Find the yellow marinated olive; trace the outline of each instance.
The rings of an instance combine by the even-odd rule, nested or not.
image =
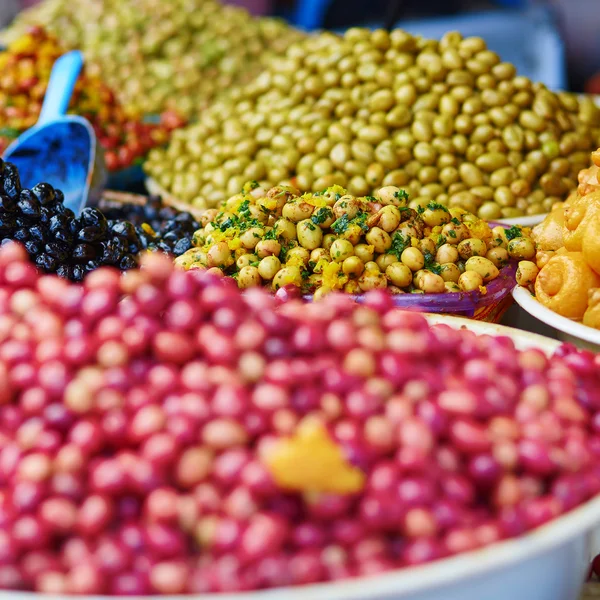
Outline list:
[[[408,248],[404,249],[401,255],[401,262],[414,272],[419,270],[424,267],[424,257],[420,250],[413,247]]]
[[[451,244],[445,243],[438,248],[435,257],[435,261],[440,264],[449,263],[454,263],[458,261],[459,257],[459,253],[456,246]]]
[[[363,261],[357,256],[350,256],[344,260],[342,264],[342,271],[346,274],[351,276],[358,277],[363,273],[365,267]]]
[[[460,243],[464,239],[468,238],[470,234],[468,228],[462,223],[455,223],[452,221],[443,226],[441,234],[445,239],[447,243],[455,245]]]
[[[382,229],[378,227],[372,227],[368,232],[365,237],[365,238],[369,245],[373,246],[375,253],[384,253],[391,247],[392,241],[390,236],[387,232]]]
[[[453,262],[446,263],[440,264],[440,275],[445,282],[452,282],[457,283],[461,274],[459,267]]]
[[[441,293],[445,292],[445,284],[444,280],[441,276],[436,274],[429,271],[424,271],[422,275],[418,280],[417,287],[425,293]]]
[[[530,238],[522,237],[516,237],[508,242],[508,253],[511,258],[529,260],[535,256],[536,251],[534,243]]]
[[[496,246],[489,249],[485,256],[489,260],[499,269],[501,269],[508,264],[509,258],[508,251],[504,248],[500,246]]]
[[[358,281],[358,285],[363,292],[379,288],[387,288],[387,279],[384,273],[370,269],[366,269],[359,278]]]
[[[281,262],[277,256],[267,256],[261,260],[257,267],[260,277],[264,280],[272,280],[281,268]]]
[[[473,271],[480,275],[484,282],[490,281],[498,277],[499,272],[497,267],[488,259],[482,256],[473,256],[467,260],[465,264],[465,273]]]
[[[214,267],[227,267],[233,264],[234,260],[228,245],[227,242],[218,242],[212,246],[207,252],[207,265],[209,268]]]
[[[534,262],[526,260],[519,261],[518,267],[516,273],[516,280],[519,285],[524,286],[528,286],[534,284],[536,279],[539,272],[539,268]]]
[[[258,227],[252,227],[247,230],[240,235],[240,240],[243,247],[250,250],[254,249],[265,233],[265,229]],[[295,227],[291,222],[290,224],[294,229],[295,233]]]
[[[443,225],[450,222],[452,217],[445,207],[433,204],[433,205],[426,207],[421,216],[422,219],[428,226],[433,227]]]
[[[499,225],[492,228],[492,238],[491,242],[493,246],[500,246],[504,248],[508,248],[508,240],[506,236],[506,229]]]
[[[342,239],[336,239],[332,244],[329,250],[332,259],[336,262],[342,262],[349,257],[354,256],[354,247],[349,241]]]
[[[436,251],[436,244],[433,239],[429,238],[424,238],[418,241],[418,247],[423,255],[427,254],[434,255]]]
[[[274,223],[273,228],[278,238],[283,238],[287,242],[297,239],[297,232],[296,225],[291,221],[285,218],[280,218]]]
[[[381,209],[378,224],[385,232],[390,233],[394,231],[398,226],[400,224],[401,218],[400,210],[396,206],[392,205],[387,205],[389,206],[385,206]]]
[[[307,249],[301,246],[297,246],[290,249],[287,253],[286,260],[286,264],[289,265],[294,264],[299,266],[303,264],[306,265],[310,259],[310,254]]]
[[[264,258],[264,257],[273,255],[278,256],[281,251],[281,244],[277,240],[271,239],[263,239],[258,242],[255,248],[255,252],[259,258]]]
[[[293,265],[291,266],[287,266],[278,271],[273,279],[272,286],[274,290],[276,290],[287,285],[295,285],[300,288],[302,284],[302,276],[300,268],[297,266]]]
[[[408,287],[411,283],[413,278],[412,272],[408,266],[397,260],[385,268],[385,275],[392,284],[400,288]]]
[[[398,260],[394,254],[384,253],[386,254],[381,254],[377,257],[375,261],[381,271],[384,272],[388,266]]]
[[[457,249],[460,256],[464,261],[471,257],[476,256],[485,256],[487,249],[486,243],[482,240],[477,238],[467,238],[459,243]]]
[[[294,223],[297,223],[305,219],[310,218],[314,210],[313,206],[305,202],[288,202],[283,207],[282,212],[282,216]]]
[[[338,237],[334,234],[329,233],[329,234],[324,235],[322,243],[322,247],[328,251],[330,250],[331,246],[333,243],[337,238]]]
[[[361,259],[364,264],[368,263],[373,261],[374,255],[374,250],[373,246],[366,244],[357,244],[354,248],[354,255]]]
[[[466,292],[479,290],[480,287],[483,286],[483,279],[480,273],[476,271],[470,270],[472,271],[466,271],[461,274],[458,281],[458,285],[461,290]]]
[[[238,257],[236,261],[236,267],[241,270],[243,267],[251,265],[252,262],[256,262],[258,259],[257,255],[247,253]]]
[[[300,245],[308,250],[313,250],[321,246],[323,238],[323,230],[312,222],[309,218],[305,220],[301,221],[297,224],[297,238]]]
[[[244,289],[261,285],[262,281],[259,271],[255,266],[246,266],[239,270],[237,277],[237,283],[240,288]]]
[[[445,289],[447,293],[459,293],[462,291],[458,284],[457,283],[450,281],[445,281]]]
[[[315,263],[315,266],[320,260],[324,259],[330,262],[330,253],[323,248],[317,248],[310,253],[309,260]]]

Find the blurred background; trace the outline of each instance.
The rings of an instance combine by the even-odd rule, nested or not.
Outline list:
[[[600,0],[229,0],[233,3],[244,6],[255,14],[273,14],[282,16],[301,28],[309,30],[323,28],[339,30],[358,25],[377,27],[401,26],[414,33],[430,37],[440,37],[446,31],[455,29],[466,35],[483,36],[491,49],[499,53],[503,59],[515,63],[521,73],[544,83],[552,89],[567,89],[600,94]],[[18,11],[35,4],[38,0],[0,0],[0,26],[7,25]]]

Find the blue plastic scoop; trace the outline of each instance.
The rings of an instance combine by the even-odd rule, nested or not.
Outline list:
[[[66,114],[76,81],[83,65],[83,57],[80,51],[72,51],[60,57],[54,64],[39,118],[36,124],[25,132],[6,149],[3,158],[18,167],[22,186],[30,189],[40,182],[48,183],[63,192],[65,205],[78,215],[88,203],[92,204],[98,201],[106,180],[106,174],[102,151],[98,144],[91,124],[85,118]]]

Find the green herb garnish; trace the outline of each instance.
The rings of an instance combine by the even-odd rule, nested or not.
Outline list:
[[[505,231],[505,235],[508,241],[518,237],[522,237],[522,232],[521,228],[515,225],[516,226],[513,226],[509,229]]]
[[[340,235],[346,231],[348,227],[350,221],[347,214],[344,214],[341,218],[337,219],[332,225],[331,229],[337,234]]]

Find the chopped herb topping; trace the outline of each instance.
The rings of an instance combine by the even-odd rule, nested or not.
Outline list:
[[[332,214],[331,210],[327,207],[323,207],[314,212],[311,218],[312,223],[319,225],[323,223],[330,218]]]
[[[238,209],[238,214],[244,219],[250,218],[250,207],[249,209],[250,204],[249,200],[244,200],[240,205]]]
[[[277,235],[274,229],[272,229],[268,231],[263,237],[264,240],[275,240],[277,239]]]
[[[454,216],[451,220],[451,224],[452,223],[456,225],[460,225],[461,223],[459,219],[455,217]]]
[[[410,246],[410,238],[406,239],[401,233],[397,232],[396,231],[392,237],[392,244],[390,248],[387,253],[389,254],[393,254],[400,260],[402,252],[408,247]]]
[[[505,234],[508,241],[518,237],[522,237],[522,229],[517,226],[512,226],[511,228],[505,231]]]
[[[424,255],[425,262],[424,263],[424,269],[428,270],[436,274],[441,275],[441,267],[435,260],[434,255],[429,252],[425,252]]]
[[[394,196],[399,199],[404,200],[408,200],[409,196],[407,192],[404,190],[398,190],[398,191],[394,193]]]
[[[418,215],[424,213],[425,209],[423,206],[419,205],[417,208]]]
[[[453,238],[456,238],[456,232],[453,230],[449,230],[448,233],[449,236]]]
[[[307,228],[313,231],[316,229],[315,225],[310,221],[309,220],[306,224]]]
[[[347,214],[345,214],[340,218],[333,223],[331,228],[335,233],[339,235],[343,233],[347,230],[349,223],[349,219]]]
[[[369,215],[365,212],[360,210],[358,214],[353,221],[354,222],[361,227],[361,228],[364,232],[368,232],[369,228],[366,222]]]
[[[443,205],[439,203],[431,202],[427,205],[427,209],[428,209],[432,211],[437,210],[441,210],[445,212],[449,212],[447,208]]]

